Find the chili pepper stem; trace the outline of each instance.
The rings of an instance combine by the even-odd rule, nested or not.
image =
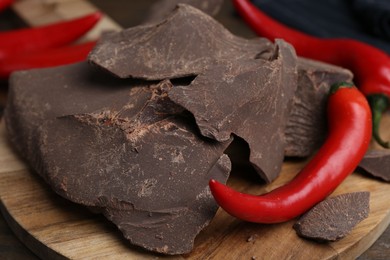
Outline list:
[[[372,112],[372,117],[373,136],[374,140],[380,145],[385,148],[390,148],[390,144],[389,141],[385,141],[380,137],[379,130],[382,114],[386,111],[389,106],[389,100],[385,95],[381,94],[374,94],[367,96]]]
[[[330,95],[335,93],[341,88],[350,88],[354,87],[354,84],[351,82],[338,82],[340,83],[336,83],[332,85],[329,91],[329,93]]]

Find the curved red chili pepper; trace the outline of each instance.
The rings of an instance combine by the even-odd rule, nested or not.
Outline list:
[[[329,123],[329,134],[325,142],[318,152],[291,182],[264,195],[258,196],[240,193],[214,180],[210,180],[209,184],[212,194],[219,205],[230,214],[245,221],[264,223],[273,223],[286,221],[302,214],[329,195],[355,168],[363,157],[370,143],[371,131],[371,112],[367,101],[360,91],[351,85],[345,83],[332,86],[332,92],[329,97],[327,110]]]
[[[0,60],[12,56],[19,55],[22,53],[30,53],[66,45],[74,41],[82,36],[94,26],[99,21],[102,15],[99,11],[73,20],[59,22],[54,24],[38,27],[25,29],[21,29],[7,32],[0,32]]]
[[[40,52],[36,52],[29,54],[25,54],[14,56],[4,60],[0,60],[0,79],[7,79],[12,72],[19,70],[31,69],[36,68],[43,68],[64,65],[74,63],[85,60],[92,49],[95,45],[97,41],[93,41],[76,45],[72,45],[58,48],[54,49],[46,50]]]
[[[11,5],[13,4],[14,0],[0,0],[0,11],[4,10],[5,9]]]
[[[389,143],[382,140],[379,136],[378,132],[381,116],[384,111],[389,106],[390,90],[390,57],[384,52],[370,45],[355,40],[338,38],[324,39],[316,37],[297,31],[282,24],[271,18],[261,11],[248,0],[233,0],[233,4],[242,17],[251,28],[259,35],[267,38],[271,40],[278,38],[282,38],[293,45],[298,55],[309,58],[319,60],[344,67],[350,69],[354,74],[355,78],[354,80],[359,88],[369,99],[374,118],[373,123],[373,134],[376,141],[383,146],[389,148]]]

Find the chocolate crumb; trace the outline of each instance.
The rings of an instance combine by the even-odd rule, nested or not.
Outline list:
[[[252,235],[247,238],[247,242],[253,242],[257,239],[258,235],[254,234],[256,235]]]
[[[370,192],[355,192],[341,195],[326,199],[318,204],[302,216],[293,226],[299,236],[323,242],[328,241],[336,241],[346,236],[355,226],[369,215],[369,202]]]

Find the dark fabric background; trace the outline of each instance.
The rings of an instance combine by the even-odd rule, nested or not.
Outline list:
[[[270,16],[289,26],[319,37],[343,37],[352,38],[374,45],[390,54],[390,0],[293,0],[253,0],[253,3]]]

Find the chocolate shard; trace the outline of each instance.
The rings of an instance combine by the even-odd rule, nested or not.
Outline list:
[[[177,78],[197,75],[213,64],[226,60],[245,60],[257,57],[268,59],[273,51],[273,44],[267,40],[258,38],[251,40],[238,37],[232,34],[211,17],[194,7],[180,3],[164,22],[156,24],[139,26],[113,33],[107,33],[97,44],[88,57],[89,61],[121,78],[140,78],[150,80],[157,80]]]
[[[217,15],[224,1],[222,0],[160,0],[151,6],[151,7],[145,18],[144,23],[149,23],[158,22],[166,18],[175,8],[179,3],[190,5],[197,8],[207,14],[213,16]]]
[[[295,91],[297,78],[295,53],[288,43],[277,41],[274,59],[270,61],[259,59],[239,62],[233,61],[214,66],[198,76],[189,86],[177,87],[168,92],[169,98],[192,113],[194,117],[202,135],[222,142],[228,140],[234,134],[242,138],[249,144],[250,152],[250,161],[264,180],[270,182],[279,175],[284,156],[284,131],[293,95]]]
[[[288,119],[285,133],[286,139],[285,156],[304,157],[312,155],[322,144],[327,134],[326,106],[328,93],[331,85],[338,82],[351,82],[353,77],[352,73],[348,70],[340,67],[320,62],[302,58],[298,58],[298,87],[293,99],[293,103],[290,114]]]
[[[207,225],[216,213],[217,206],[208,188],[209,179],[214,178],[226,183],[230,170],[230,161],[223,152],[232,140],[221,142],[210,141],[199,135],[192,119],[184,109],[168,99],[167,93],[172,87],[172,83],[168,80],[156,83],[130,80],[121,80],[93,69],[85,63],[62,67],[16,73],[12,78],[5,117],[10,139],[31,165],[51,186],[60,195],[72,201],[89,207],[102,213],[117,226],[131,243],[153,251],[168,254],[178,254],[187,253],[192,249],[195,236]]]
[[[387,182],[390,182],[390,151],[382,149],[383,150],[371,150],[366,153],[364,157],[359,164],[357,170],[359,171],[381,179]]]
[[[318,204],[302,216],[299,219],[293,226],[299,236],[320,241],[336,241],[344,237],[359,223],[369,216],[369,204],[370,192],[354,192],[340,195],[330,198],[328,198]]]

